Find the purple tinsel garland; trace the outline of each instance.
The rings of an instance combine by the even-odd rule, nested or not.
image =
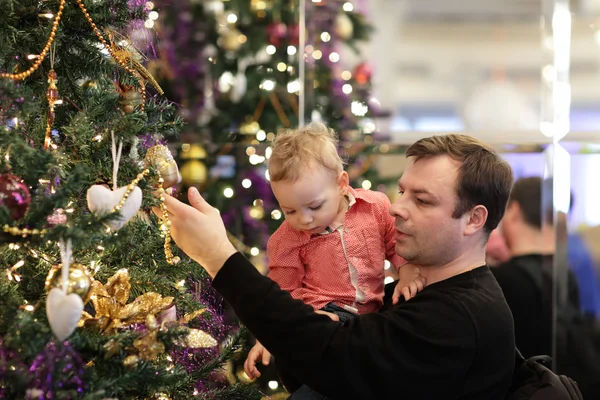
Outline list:
[[[32,374],[31,390],[27,398],[32,400],[37,399],[55,399],[57,394],[54,392],[55,388],[66,392],[71,391],[77,393],[60,397],[70,399],[75,398],[82,394],[86,387],[83,380],[84,370],[84,364],[83,360],[67,341],[58,344],[54,341],[50,341],[41,353],[37,355],[28,371]]]
[[[16,351],[6,348],[3,343],[3,341],[0,337],[0,399],[8,398],[8,392],[5,386],[6,384],[10,384],[10,375],[17,376],[22,376],[26,374],[27,368]]]

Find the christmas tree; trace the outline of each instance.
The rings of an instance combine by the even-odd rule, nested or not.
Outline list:
[[[247,0],[180,0],[175,9],[168,0],[155,0],[159,16],[154,27],[160,39],[156,51],[159,57],[149,65],[170,99],[181,105],[178,115],[186,122],[179,145],[173,145],[175,156],[180,162],[184,186],[197,186],[211,204],[219,209],[234,242],[262,272],[266,272],[266,243],[284,219],[270,190],[266,168],[271,143],[280,128],[296,127],[299,123],[311,120],[323,120],[341,136],[340,152],[348,159],[348,168],[353,186],[377,189],[379,184],[388,183],[380,180],[372,162],[373,154],[381,154],[381,147],[373,144],[374,123],[372,118],[379,110],[371,98],[371,66],[362,58],[359,44],[366,42],[372,29],[362,11],[350,2],[335,0],[307,1],[302,20],[299,1]],[[271,395],[281,390],[275,370],[269,367],[257,382],[263,392]],[[236,360],[237,375],[244,376],[240,369],[246,354],[241,354]]]
[[[370,144],[374,130],[372,117],[378,110],[371,100],[370,65],[362,60],[354,65],[344,62],[343,55],[350,51],[360,55],[358,44],[367,40],[372,29],[361,11],[354,8],[350,2],[335,0],[307,3],[305,26],[300,19],[299,2],[290,0],[279,1],[265,0],[188,0],[179,2],[177,8],[170,7],[170,2],[159,0],[155,2],[160,14],[155,27],[161,39],[157,48],[158,58],[150,67],[170,98],[181,106],[178,114],[186,123],[181,139],[181,149],[175,149],[175,157],[180,161],[184,186],[196,186],[203,192],[209,202],[219,208],[229,230],[241,251],[245,251],[259,268],[265,268],[264,251],[269,237],[284,219],[270,191],[266,166],[270,150],[269,146],[279,129],[293,127],[310,120],[322,120],[337,132],[345,146],[349,143]],[[372,148],[362,146],[359,151],[339,148],[351,162],[361,166],[352,183],[361,187]],[[302,35],[304,50],[300,50]],[[303,118],[297,118],[304,109]]]
[[[200,268],[171,246],[167,212],[161,200],[161,193],[179,182],[178,168],[165,143],[176,136],[183,124],[172,104],[144,66],[144,54],[152,56],[151,26],[156,16],[153,3],[142,0],[1,0],[0,27],[0,152],[3,164],[0,176],[0,262],[5,270],[0,273],[0,398],[55,399],[172,399],[203,398],[218,399],[261,398],[253,388],[235,383],[235,377],[220,368],[240,346],[243,331],[224,319],[219,298]],[[151,206],[163,211],[159,221],[150,210]]]

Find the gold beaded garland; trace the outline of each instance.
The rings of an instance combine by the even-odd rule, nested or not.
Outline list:
[[[164,203],[164,196],[165,190],[162,186],[163,180],[161,177],[159,180],[160,185],[158,189],[159,195],[159,199],[161,200],[160,207],[162,214],[162,229],[165,233],[165,240],[164,247],[165,255],[166,259],[169,264],[174,265],[180,262],[180,257],[173,255],[170,245],[171,239],[171,233],[170,231],[171,223],[168,217],[168,212],[166,207]]]
[[[65,4],[66,0],[61,0],[59,6],[58,12],[57,12],[54,20],[48,40],[42,51],[34,63],[30,68],[23,72],[15,74],[5,73],[0,73],[0,78],[6,78],[16,80],[22,80],[26,78],[36,71],[43,61],[47,54],[54,40],[63,11]]]
[[[145,85],[144,81],[140,75],[126,64],[126,62],[114,52],[111,46],[107,43],[102,34],[93,21],[82,1],[83,0],[76,0],[76,1],[88,22],[101,43],[103,44],[105,48],[114,60],[122,67],[128,72],[137,78],[140,85],[140,92],[142,97],[142,101],[140,107],[141,111],[144,111],[145,102],[146,100]]]

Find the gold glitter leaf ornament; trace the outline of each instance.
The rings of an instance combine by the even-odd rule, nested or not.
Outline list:
[[[90,293],[90,298],[95,310],[94,317],[85,311],[78,325],[83,326],[94,326],[104,333],[113,333],[118,329],[132,324],[144,322],[148,315],[155,315],[170,307],[173,301],[173,297],[166,297],[154,292],[148,292],[138,297],[131,303],[127,304],[130,294],[131,287],[129,274],[127,270],[119,270],[103,285],[98,281],[93,281]]]

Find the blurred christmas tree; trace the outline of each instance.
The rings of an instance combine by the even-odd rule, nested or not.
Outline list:
[[[184,0],[173,7],[170,1],[156,0],[155,5],[159,15],[155,27],[161,39],[157,48],[158,58],[150,67],[170,98],[182,106],[179,114],[186,123],[180,143],[172,148],[180,161],[184,186],[198,186],[211,203],[219,208],[229,231],[237,239],[238,249],[245,252],[262,272],[266,272],[265,248],[269,237],[284,219],[270,190],[265,165],[269,155],[269,146],[279,128],[296,127],[299,123],[298,115],[304,109],[303,121],[322,120],[338,132],[342,140],[341,153],[347,156],[353,186],[377,189],[381,182],[372,163],[372,154],[380,154],[380,146],[373,145],[372,136],[375,129],[372,117],[377,113],[377,103],[371,99],[371,66],[361,58],[359,44],[366,42],[372,29],[362,12],[350,2],[334,0],[306,1],[304,31],[300,19],[299,0]],[[264,392],[270,394],[280,391],[275,371],[269,368],[258,382]],[[359,62],[348,63],[345,57],[350,51]]]
[[[186,0],[173,7],[167,1],[157,0],[155,4],[160,15],[155,26],[161,39],[157,50],[159,57],[151,66],[170,99],[182,105],[180,115],[187,124],[181,135],[181,149],[174,149],[181,165],[184,186],[198,186],[212,203],[219,208],[232,235],[240,240],[240,249],[246,251],[260,268],[265,268],[264,250],[269,236],[284,221],[269,188],[265,164],[269,154],[269,145],[279,128],[298,127],[298,115],[304,103],[304,120],[322,120],[338,132],[345,143],[370,143],[374,127],[371,117],[376,108],[371,101],[371,67],[364,61],[352,66],[345,63],[342,55],[349,50],[359,53],[359,43],[367,40],[372,29],[363,14],[348,2],[333,0],[307,2],[304,51],[299,50],[301,32],[298,1],[249,0]],[[365,148],[360,152],[354,152],[350,162],[369,156],[371,149]],[[360,187],[364,178],[360,177],[352,183]],[[300,61],[305,64],[305,74],[301,76]],[[304,88],[305,99],[298,96]]]
[[[178,182],[178,169],[163,141],[174,137],[182,126],[179,118],[141,63],[141,54],[136,49],[151,37],[147,28],[155,16],[152,3],[144,0],[17,0],[0,0],[0,146],[3,168],[0,178],[0,263],[7,269],[0,274],[0,398],[55,399],[174,399],[203,398],[218,399],[261,398],[253,388],[235,383],[237,378],[220,368],[240,346],[241,330],[224,321],[219,298],[211,290],[207,277],[189,260],[172,253],[167,223],[161,225],[150,211],[150,206],[163,207],[155,193]]]

